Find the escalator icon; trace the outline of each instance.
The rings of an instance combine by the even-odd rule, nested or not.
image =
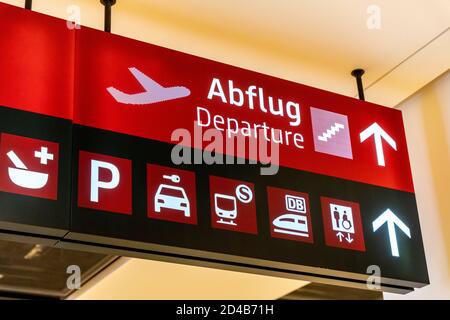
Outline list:
[[[11,181],[16,185],[24,188],[31,189],[41,189],[47,184],[49,175],[47,173],[43,173],[29,170],[22,160],[17,156],[15,152],[11,150],[7,154],[8,158],[11,160],[15,167],[8,167],[8,174]]]

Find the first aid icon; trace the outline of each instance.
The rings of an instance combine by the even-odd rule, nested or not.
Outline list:
[[[41,189],[47,184],[49,175],[47,173],[32,171],[28,169],[28,168],[16,154],[13,150],[12,150],[7,153],[8,157],[14,165],[16,167],[9,167],[8,170],[9,177],[13,183],[21,187],[31,189]],[[46,165],[48,160],[54,160],[54,154],[48,154],[48,148],[44,147],[41,147],[41,151],[35,151],[35,157],[41,159],[40,163]]]
[[[58,144],[53,142],[6,134],[2,134],[1,138],[0,155],[1,153],[0,163],[1,173],[0,190],[3,191],[50,199],[56,199],[57,195],[58,155]],[[7,175],[7,179],[2,177]]]

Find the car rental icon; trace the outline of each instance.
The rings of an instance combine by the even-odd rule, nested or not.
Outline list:
[[[186,194],[185,190],[181,187],[175,185],[165,184],[164,183],[159,185],[154,200],[154,206],[155,212],[160,213],[162,208],[171,209],[181,211],[183,211],[185,217],[190,217],[190,212],[189,201]],[[181,178],[177,175],[164,175],[163,178],[169,180],[173,183],[179,183]]]

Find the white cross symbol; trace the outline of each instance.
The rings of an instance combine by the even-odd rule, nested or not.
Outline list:
[[[46,147],[41,147],[40,152],[39,151],[35,151],[34,155],[36,158],[40,158],[40,163],[45,165],[47,164],[47,160],[52,160],[54,159],[54,155],[50,153],[48,153],[48,148]]]

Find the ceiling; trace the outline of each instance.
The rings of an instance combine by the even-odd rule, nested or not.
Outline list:
[[[345,287],[315,283],[311,283],[304,286],[280,298],[283,300],[336,300],[334,299],[343,300],[383,300],[383,294],[380,292],[360,289]]]
[[[72,273],[68,273],[68,266],[76,266],[80,267],[81,284],[85,283],[97,273],[114,261],[118,257],[107,256],[100,254],[70,250],[65,250],[31,242],[17,242],[0,240],[0,300],[6,297],[25,298],[36,297],[47,298],[63,298],[70,294],[73,290],[69,289],[67,285],[68,278]],[[2,239],[7,237],[2,233]]]
[[[220,1],[186,0],[118,0],[113,9],[112,32],[119,34],[208,58],[347,95],[356,96],[356,86],[349,72],[356,67],[365,68],[364,82],[367,100],[388,106],[394,106],[450,68],[450,0],[376,0],[319,0],[278,0],[274,6],[274,0],[234,0]],[[103,8],[98,0],[40,0],[33,3],[33,10],[68,19],[67,7],[73,3],[81,8],[81,24],[102,30],[103,20]],[[380,29],[369,29],[367,24],[377,17],[379,11]],[[23,6],[24,0],[2,0],[2,2]]]
[[[339,0],[245,0],[208,1],[200,0],[119,0],[113,9],[112,32],[177,50],[350,96],[356,96],[356,85],[350,74],[351,70],[358,67],[366,70],[364,77],[366,100],[393,107],[450,68],[450,0]],[[173,298],[174,288],[181,298],[278,298],[306,284],[306,282],[251,275],[150,261],[122,258],[73,297],[82,298],[127,298]],[[78,5],[81,10],[81,24],[102,30],[103,20],[103,8],[97,0],[34,0],[33,10],[66,19],[70,15],[67,10],[69,5]],[[369,29],[366,22],[374,16],[367,12],[379,8],[381,16],[380,29]],[[22,6],[25,0],[1,0],[6,3]]]
[[[252,300],[267,299],[277,299],[309,283],[304,281],[287,279],[251,274],[193,266],[188,266],[172,263],[138,259],[121,258],[111,265],[99,276],[90,281],[80,290],[72,295],[69,299],[138,299],[194,299],[207,300],[248,299]]]

